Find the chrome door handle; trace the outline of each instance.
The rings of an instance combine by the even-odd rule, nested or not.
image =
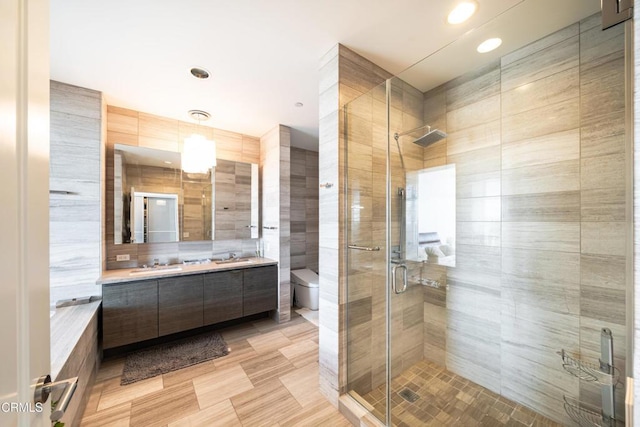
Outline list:
[[[395,264],[392,269],[392,279],[391,277],[392,285],[392,289],[396,294],[400,294],[406,291],[408,284],[408,277],[407,272],[408,270],[406,264]],[[403,273],[403,287],[399,290],[396,285],[397,273],[396,274],[397,269],[402,269]]]
[[[63,416],[73,396],[77,386],[78,377],[76,377],[65,380],[55,382],[51,382],[51,378],[48,374],[40,378],[36,384],[34,396],[34,402],[37,403],[44,404],[53,390],[62,387],[64,387],[62,394],[51,413],[50,418],[52,422],[60,420]]]

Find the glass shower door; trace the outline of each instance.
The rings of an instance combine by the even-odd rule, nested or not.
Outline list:
[[[387,128],[386,85],[382,84],[366,94],[350,102],[344,109],[346,160],[345,231],[347,243],[346,275],[347,281],[347,384],[350,394],[382,421],[386,421],[387,407],[387,316],[387,219],[386,215],[387,197]]]

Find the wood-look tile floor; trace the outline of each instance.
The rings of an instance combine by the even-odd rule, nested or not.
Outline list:
[[[545,417],[459,376],[436,364],[423,360],[405,371],[393,380],[391,385],[393,406],[392,411],[392,421],[395,426],[404,427],[427,426],[493,426],[498,427],[505,426],[522,427],[526,426],[551,427],[562,426]],[[383,420],[386,409],[384,397],[385,393],[385,384],[361,397],[374,407],[373,414]],[[413,404],[403,398],[399,393],[407,388],[420,397]]]
[[[124,364],[124,357],[104,361],[99,371],[81,422],[81,426],[185,427],[206,426],[346,426],[352,425],[318,391],[318,328],[296,313],[289,323],[278,324],[269,319],[250,322],[229,328],[220,331],[232,351],[227,356],[125,386],[119,385]]]

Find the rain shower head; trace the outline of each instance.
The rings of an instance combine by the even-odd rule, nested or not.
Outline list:
[[[414,143],[423,147],[427,147],[429,145],[439,141],[447,137],[446,133],[438,129],[433,129],[432,131],[429,127],[429,131],[427,133],[413,141]]]
[[[412,129],[401,133],[395,133],[394,138],[398,141],[400,136],[406,135],[420,129],[427,128],[427,133],[419,137],[412,142],[423,147],[426,147],[447,137],[446,133],[438,129],[433,129],[428,125],[424,125],[417,128]]]

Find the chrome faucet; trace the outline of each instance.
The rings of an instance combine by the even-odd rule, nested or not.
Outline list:
[[[234,252],[230,252],[229,255],[229,259],[235,259],[237,258],[237,254]]]

